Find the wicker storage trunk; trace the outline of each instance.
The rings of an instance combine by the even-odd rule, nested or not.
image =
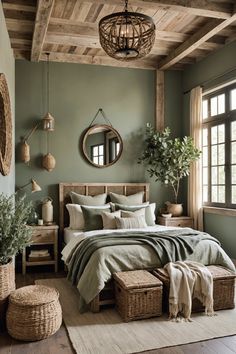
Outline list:
[[[40,285],[24,286],[11,293],[9,300],[9,304],[7,312],[7,329],[9,334],[15,339],[27,341],[34,341],[43,339],[48,337],[55,333],[60,328],[62,321],[62,313],[59,301],[59,294],[57,290],[50,287]]]
[[[231,309],[235,307],[234,300],[235,284],[235,280],[236,274],[225,268],[220,266],[211,265],[206,267],[210,270],[213,277],[213,287],[214,309],[215,311],[225,309]],[[164,295],[163,304],[163,311],[168,311],[169,289],[170,283],[169,278],[163,270],[163,268],[153,270],[153,274],[163,282],[163,297]],[[202,304],[198,299],[194,298],[192,302],[192,312],[197,312],[204,311],[204,308]]]
[[[115,280],[115,287],[116,305],[117,309],[123,320],[127,322],[133,320],[147,318],[156,316],[160,316],[162,313],[162,282],[147,271],[143,270],[139,270],[137,271],[118,272],[113,275]]]

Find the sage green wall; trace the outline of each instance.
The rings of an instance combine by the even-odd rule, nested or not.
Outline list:
[[[210,87],[224,82],[228,80],[236,79],[236,42],[234,42],[208,56],[207,58],[196,64],[188,67],[184,72],[183,79],[183,89],[186,91],[198,85],[202,85],[204,82],[209,81],[205,87]],[[236,258],[236,241],[235,237],[236,223],[236,217],[233,217],[209,214],[205,213],[204,218],[204,222],[205,230],[220,240],[224,249],[231,257]],[[184,99],[185,132],[188,132],[189,128],[189,94],[185,94]]]
[[[15,183],[15,174],[14,151],[14,122],[15,100],[15,62],[12,49],[11,48],[10,42],[7,30],[4,16],[2,8],[2,4],[0,1],[0,73],[4,73],[6,77],[7,82],[10,96],[11,104],[12,117],[13,129],[13,155],[12,159],[10,172],[8,176],[3,176],[0,172],[0,193],[9,194],[14,193]]]
[[[125,182],[148,181],[148,177],[143,166],[137,164],[137,160],[141,153],[143,145],[143,136],[147,122],[154,123],[155,109],[155,72],[143,70],[73,64],[55,63],[50,63],[51,83],[51,112],[55,118],[56,127],[55,132],[50,134],[50,150],[56,159],[56,168],[50,173],[41,168],[41,156],[46,153],[46,133],[39,128],[29,140],[31,151],[31,162],[27,165],[19,161],[19,147],[20,137],[24,136],[38,120],[42,118],[46,110],[44,103],[45,85],[44,75],[45,63],[32,63],[25,61],[16,61],[16,185],[20,186],[29,181],[31,177],[35,178],[42,188],[42,192],[30,195],[30,187],[27,191],[28,198],[38,201],[49,194],[53,199],[55,207],[57,204],[58,192],[57,183],[62,182]],[[115,164],[108,168],[99,169],[90,165],[83,159],[79,146],[79,140],[82,132],[91,122],[95,114],[101,106],[114,127],[119,131],[124,143],[124,149],[121,159]],[[173,94],[173,100],[167,97],[167,107],[171,100],[174,104],[166,108],[168,125],[177,133],[181,132],[180,122],[182,111],[181,103],[182,81],[182,73],[173,72],[167,74],[167,83],[166,92]],[[157,200],[159,205],[167,199],[167,189],[152,181],[151,186],[151,200]],[[96,122],[105,123],[101,119]],[[57,220],[57,208],[55,208],[55,212]]]

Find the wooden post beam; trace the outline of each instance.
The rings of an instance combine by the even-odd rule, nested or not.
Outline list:
[[[34,30],[32,43],[31,56],[31,61],[39,61],[43,46],[48,26],[52,11],[54,3],[54,0],[38,0],[36,16]]]
[[[212,37],[228,26],[232,23],[236,21],[236,13],[234,13],[229,19],[225,20],[221,20],[215,19],[208,22],[198,31],[169,54],[167,57],[160,61],[158,68],[162,70],[166,70],[175,64],[188,55]]]
[[[164,71],[156,70],[156,113],[155,126],[157,131],[162,131],[164,128]]]

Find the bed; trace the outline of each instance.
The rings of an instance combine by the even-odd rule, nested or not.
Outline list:
[[[80,310],[86,309],[86,305],[91,304],[91,308],[96,311],[102,303],[106,304],[114,302],[111,298],[99,301],[101,292],[110,281],[114,272],[119,271],[138,269],[154,269],[163,265],[160,257],[155,250],[158,246],[152,247],[147,242],[143,244],[136,242],[136,238],[147,234],[150,242],[150,235],[154,237],[162,235],[175,235],[179,234],[181,238],[196,231],[185,228],[164,227],[160,225],[150,226],[140,230],[133,229],[128,232],[133,234],[127,236],[132,238],[136,235],[135,242],[132,240],[126,244],[118,243],[118,239],[126,238],[126,231],[122,230],[97,230],[85,232],[82,230],[71,230],[68,228],[69,224],[69,215],[66,208],[66,204],[70,202],[69,193],[72,191],[83,195],[94,196],[103,193],[107,193],[111,192],[127,196],[134,194],[138,192],[143,192],[143,202],[148,202],[149,198],[149,184],[143,183],[61,183],[59,187],[60,217],[60,233],[66,243],[66,245],[62,251],[63,259],[69,268],[69,274],[73,272],[70,269],[71,260],[74,256],[76,250],[81,250],[85,244],[91,242],[96,238],[101,243],[103,238],[106,246],[96,249],[87,260],[86,265],[82,270],[78,269],[79,277],[73,277],[77,279],[75,284],[80,294]],[[194,246],[192,252],[186,259],[200,262],[206,265],[211,264],[216,264],[221,265],[231,270],[235,270],[233,263],[217,242],[210,236],[206,236]],[[187,238],[192,242],[193,238]]]

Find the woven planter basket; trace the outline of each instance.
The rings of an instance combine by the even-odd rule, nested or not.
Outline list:
[[[12,293],[9,299],[9,304],[7,312],[7,329],[9,334],[15,339],[27,341],[34,341],[46,338],[52,335],[60,328],[62,321],[62,313],[59,301],[59,294],[57,290],[50,287],[38,285],[31,285],[18,289]]]
[[[6,311],[8,303],[8,298],[11,292],[15,290],[15,271],[13,261],[12,259],[10,262],[5,265],[0,265],[0,330],[4,330],[5,328]]]

